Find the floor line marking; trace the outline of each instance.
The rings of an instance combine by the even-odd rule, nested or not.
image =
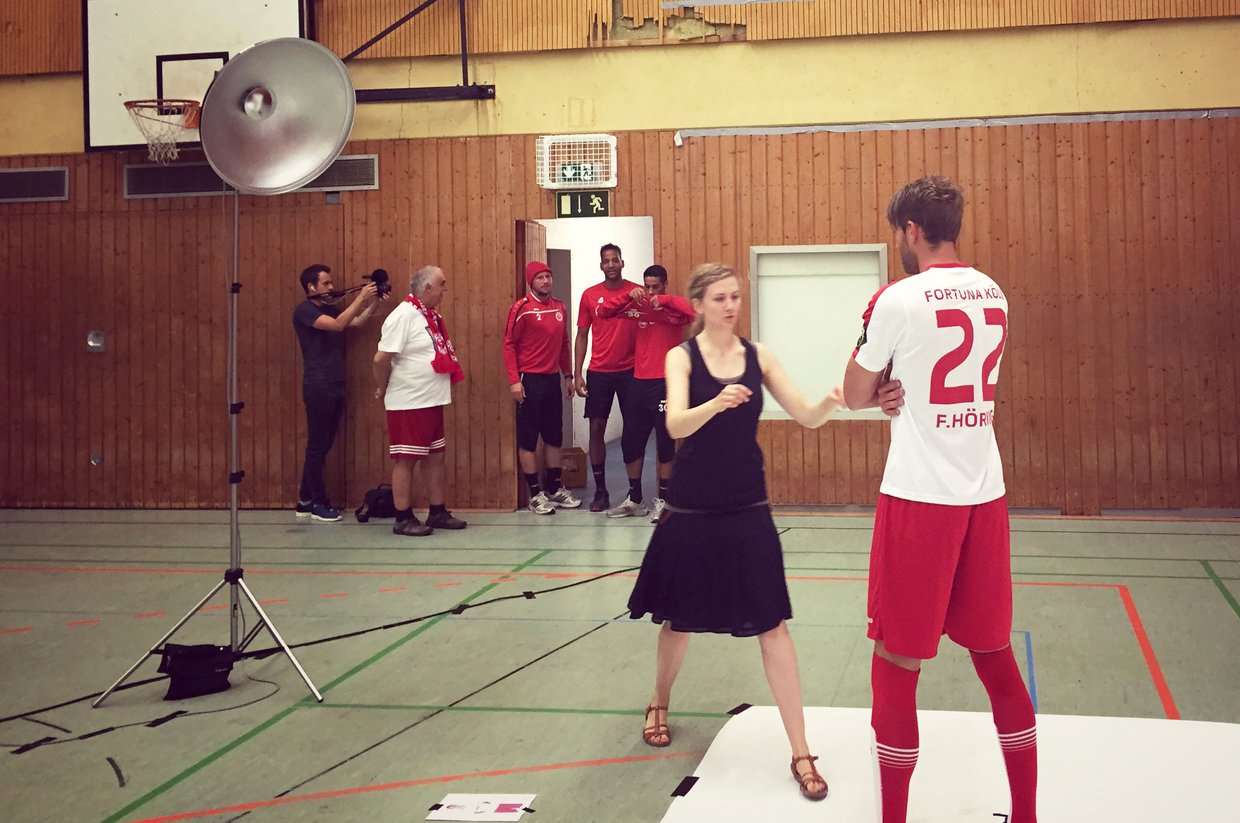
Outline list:
[[[353,796],[361,794],[478,779],[572,769],[589,768],[636,763],[693,758],[701,756],[705,752],[697,751],[689,751],[544,764],[423,778],[379,784],[373,784],[285,797],[144,819],[134,823],[174,823],[178,821],[287,805]]]
[[[1034,712],[1038,713],[1038,704],[1032,640],[1030,631],[1019,631],[1025,638],[1028,679],[1028,687]]]
[[[1181,717],[1147,634],[1135,603],[1127,586],[1117,584],[1116,588],[1120,595],[1139,645],[1144,656],[1167,718],[1177,720]]]
[[[190,777],[199,771],[260,734],[295,712],[298,708],[312,701],[308,696],[289,706],[204,757],[104,819],[101,823],[117,823],[134,811]],[[447,615],[440,615],[422,624],[365,660],[359,663],[321,688],[320,693],[324,694],[368,667],[442,621]],[[457,603],[468,603],[495,588],[494,584],[488,584]],[[512,570],[517,572],[544,556],[545,550]]]
[[[1240,604],[1221,579],[1208,561],[1202,560],[1200,562],[1207,574],[1232,608],[1238,618],[1240,616]]]
[[[645,712],[641,709],[602,709],[559,707],[528,707],[465,705],[449,706],[437,705],[385,704],[348,703],[325,703],[320,704],[316,703],[307,707],[313,709],[348,709],[371,710],[459,712],[502,713],[528,713],[627,716],[641,717]],[[731,716],[726,712],[681,711],[672,710],[670,716],[725,719]]]

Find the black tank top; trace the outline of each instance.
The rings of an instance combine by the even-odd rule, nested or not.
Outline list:
[[[746,386],[754,393],[748,402],[717,414],[681,443],[676,453],[667,496],[668,503],[674,509],[694,511],[730,511],[762,503],[767,499],[763,455],[756,438],[759,417],[763,407],[762,374],[756,350],[748,340],[739,338],[745,350],[745,369],[738,380],[730,381]],[[690,356],[689,409],[713,399],[728,383],[719,381],[708,371],[695,337],[681,345]]]

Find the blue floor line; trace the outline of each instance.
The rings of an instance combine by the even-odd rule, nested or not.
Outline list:
[[[1028,685],[1032,704],[1035,713],[1038,713],[1038,702],[1033,651],[1031,636],[1030,632],[1026,631],[1018,632],[1023,635],[1025,639],[1026,655],[1027,659]]]

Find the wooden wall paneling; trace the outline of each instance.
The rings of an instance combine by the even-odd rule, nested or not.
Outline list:
[[[1119,472],[1119,431],[1116,417],[1118,401],[1118,366],[1116,358],[1122,348],[1116,345],[1118,298],[1109,262],[1116,246],[1111,240],[1112,219],[1110,214],[1112,175],[1119,172],[1110,153],[1112,138],[1106,125],[1099,123],[1084,127],[1086,147],[1089,253],[1090,282],[1094,300],[1090,323],[1091,337],[1094,343],[1092,364],[1084,377],[1095,385],[1097,402],[1093,415],[1096,422],[1098,465],[1098,509],[1117,506],[1120,492],[1116,479]]]
[[[1034,170],[1041,185],[1029,187],[1036,198],[1040,242],[1034,244],[1042,258],[1039,267],[1042,273],[1039,303],[1043,333],[1051,338],[1044,341],[1038,359],[1042,382],[1039,392],[1041,409],[1045,420],[1045,469],[1047,480],[1046,500],[1055,502],[1052,507],[1062,510],[1065,497],[1065,476],[1066,452],[1073,447],[1068,442],[1065,421],[1063,363],[1073,354],[1069,341],[1072,330],[1064,327],[1065,309],[1070,300],[1065,294],[1063,251],[1060,244],[1067,242],[1058,229],[1058,200],[1057,157],[1060,147],[1057,138],[1058,125],[1041,124],[1030,128],[1036,148],[1037,162]]]
[[[1226,308],[1226,321],[1220,326],[1223,351],[1236,352],[1238,336],[1234,319],[1240,315],[1240,303],[1234,285],[1234,274],[1240,266],[1240,251],[1237,247],[1233,228],[1240,219],[1240,159],[1235,148],[1240,142],[1240,123],[1228,118],[1217,130],[1226,132],[1229,151],[1220,152],[1225,161],[1226,176],[1220,175],[1218,181],[1226,180],[1226,186],[1217,192],[1216,208],[1225,216],[1216,224],[1215,235],[1226,237],[1225,255],[1220,255],[1220,279],[1227,285],[1216,293]],[[1240,358],[1215,356],[1213,360],[1222,378],[1220,385],[1220,403],[1224,412],[1219,415],[1221,426],[1221,457],[1224,480],[1222,489],[1234,508],[1240,496],[1237,480],[1240,475],[1240,418],[1234,411],[1240,404]]]
[[[1070,128],[1071,164],[1063,173],[1071,179],[1073,198],[1070,207],[1074,216],[1073,256],[1074,265],[1070,271],[1077,293],[1075,370],[1076,387],[1080,400],[1078,405],[1080,456],[1080,511],[1067,510],[1069,514],[1098,515],[1101,507],[1099,452],[1103,434],[1100,417],[1102,398],[1101,388],[1093,376],[1097,367],[1098,354],[1095,345],[1098,330],[1100,306],[1091,251],[1091,189],[1093,185],[1089,155],[1090,128],[1087,124],[1075,123]]]
[[[1192,178],[1191,171],[1191,154],[1180,157],[1175,120],[1158,121],[1157,137],[1158,141],[1159,233],[1160,282],[1156,282],[1149,320],[1158,331],[1157,360],[1157,375],[1161,384],[1161,397],[1155,400],[1166,463],[1165,482],[1155,486],[1154,504],[1160,508],[1169,505],[1182,509],[1192,499],[1199,499],[1199,486],[1190,486],[1185,458],[1186,450],[1198,433],[1198,429],[1180,432],[1176,421],[1183,408],[1201,408],[1198,403],[1177,404],[1169,399],[1190,400],[1195,396],[1193,390],[1183,385],[1178,365],[1186,361],[1185,341],[1188,335],[1183,320],[1184,303],[1192,293],[1197,274],[1190,265],[1193,257],[1191,224],[1182,226],[1178,215],[1191,205]],[[1190,246],[1179,253],[1173,251],[1178,243]]]
[[[808,156],[802,152],[800,165],[803,173],[807,173],[812,181],[807,200],[803,198],[802,205],[812,216],[812,243],[834,243],[833,226],[831,221],[830,180],[834,176],[829,149],[829,133],[819,132],[811,135]],[[836,440],[852,433],[855,426],[850,422],[830,421],[813,434],[817,480],[809,484],[811,492],[815,493],[817,501],[825,503],[839,499],[838,485],[839,475],[835,465]]]
[[[1005,195],[1005,209],[1004,266],[1011,274],[1004,286],[1009,302],[1010,325],[1008,350],[1012,356],[1003,363],[1013,398],[1022,398],[1011,406],[1012,467],[1005,475],[1018,477],[1019,481],[1013,483],[1016,490],[1009,498],[1009,503],[1017,507],[1029,506],[1030,495],[1025,491],[1036,483],[1031,467],[1030,441],[1022,435],[1031,429],[1030,419],[1028,363],[1040,332],[1035,323],[1033,310],[1029,300],[1029,281],[1036,276],[1026,256],[1022,233],[1018,229],[1025,218],[1023,202],[1022,139],[1020,127],[1002,127],[1003,137],[992,144],[998,155],[998,172]]]
[[[494,384],[486,355],[488,344],[496,342],[493,329],[488,328],[482,302],[488,294],[481,277],[480,245],[482,236],[481,213],[480,156],[477,141],[453,140],[453,167],[459,170],[454,181],[457,202],[460,207],[454,258],[458,284],[455,295],[457,326],[463,330],[456,333],[465,348],[471,371],[458,428],[458,439],[467,441],[467,449],[462,454],[460,483],[468,485],[474,505],[487,506],[489,495],[486,466],[487,444],[498,421],[490,418],[491,405],[486,398],[494,396]]]
[[[896,187],[891,177],[891,132],[876,132],[866,135],[861,144],[861,208],[862,224],[856,242],[885,242],[890,235],[885,216],[887,204]],[[867,499],[875,500],[884,467],[887,448],[884,436],[889,429],[888,422],[864,421],[855,426],[858,444],[864,448],[864,459],[860,469]],[[859,335],[861,326],[859,316],[856,327]],[[865,306],[858,306],[857,311],[863,311]]]
[[[1192,120],[1177,120],[1174,126],[1174,143],[1173,156],[1176,160],[1177,200],[1177,221],[1176,234],[1184,246],[1183,264],[1188,271],[1180,286],[1179,314],[1173,335],[1180,339],[1180,355],[1168,365],[1168,373],[1179,385],[1179,395],[1184,401],[1180,411],[1172,415],[1173,427],[1184,431],[1184,506],[1193,506],[1193,501],[1207,500],[1208,494],[1202,448],[1203,430],[1210,425],[1204,412],[1207,402],[1202,381],[1186,376],[1184,369],[1205,346],[1205,324],[1194,321],[1194,314],[1207,306],[1210,261],[1205,254],[1210,236],[1202,230],[1209,224],[1208,209],[1202,197],[1203,173],[1209,166],[1209,144],[1196,140],[1203,133]],[[1185,408],[1202,410],[1202,426],[1177,426]]]
[[[1057,256],[1051,267],[1055,272],[1057,301],[1056,322],[1051,326],[1062,341],[1060,361],[1051,364],[1060,385],[1058,398],[1048,398],[1048,411],[1058,411],[1062,419],[1063,460],[1061,477],[1063,484],[1063,513],[1076,515],[1084,514],[1084,489],[1095,480],[1084,475],[1082,455],[1084,440],[1082,433],[1084,409],[1093,407],[1082,395],[1084,391],[1080,377],[1085,367],[1082,330],[1087,330],[1089,319],[1083,312],[1087,280],[1080,254],[1080,219],[1085,213],[1078,208],[1073,125],[1059,125],[1053,129],[1055,190],[1052,214],[1057,217],[1054,233],[1057,241]]]
[[[1115,492],[1109,505],[1116,508],[1136,508],[1136,488],[1133,443],[1133,406],[1134,398],[1129,363],[1130,343],[1129,326],[1130,280],[1124,277],[1128,270],[1125,249],[1127,242],[1124,213],[1126,160],[1123,149],[1123,127],[1119,124],[1106,123],[1103,128],[1106,134],[1106,164],[1109,172],[1105,178],[1107,189],[1102,211],[1108,216],[1106,235],[1114,253],[1104,257],[1111,312],[1109,328],[1114,344],[1111,350],[1113,422],[1115,429],[1115,471],[1112,476]]]
[[[92,417],[91,441],[86,446],[89,451],[99,450],[104,460],[100,466],[92,468],[87,461],[82,471],[88,472],[88,493],[86,504],[93,507],[109,505],[117,495],[117,471],[116,334],[119,297],[123,288],[118,275],[115,213],[108,207],[91,220],[98,225],[100,241],[99,256],[79,263],[77,272],[92,272],[96,326],[107,334],[107,349],[104,354],[88,356],[87,367],[90,372],[92,397],[97,411]],[[89,175],[92,187],[98,189],[102,203],[112,204],[116,196],[114,164],[106,162],[89,163],[85,155],[79,155],[73,162],[71,183]],[[82,215],[83,208],[73,208],[74,215]]]
[[[71,227],[68,237],[61,234],[59,246],[63,256],[56,276],[73,285],[74,301],[62,330],[76,374],[63,376],[78,387],[80,405],[65,407],[63,418],[65,423],[78,419],[78,438],[62,463],[64,477],[72,479],[65,505],[94,506],[104,497],[103,487],[113,459],[104,443],[111,415],[106,407],[107,375],[116,355],[111,345],[101,355],[85,351],[85,337],[89,329],[100,329],[111,337],[111,307],[114,300],[115,259],[104,216],[58,210],[48,222],[57,227],[67,225]],[[102,163],[91,164],[88,185],[104,199],[101,183]],[[70,164],[70,178],[87,174],[85,157]],[[91,466],[89,455],[98,449],[105,461],[99,466]]]
[[[1144,234],[1153,227],[1147,225],[1147,215],[1156,213],[1151,207],[1149,188],[1140,175],[1128,173],[1125,190],[1123,235],[1125,239],[1125,267],[1119,276],[1125,280],[1128,310],[1127,332],[1132,412],[1129,433],[1133,454],[1134,508],[1147,508],[1151,495],[1151,448],[1149,438],[1150,420],[1148,406],[1150,394],[1148,368],[1150,348],[1144,336],[1148,285],[1145,270],[1150,253]],[[1144,123],[1123,130],[1122,143],[1126,169],[1143,171],[1149,167],[1142,163],[1143,134],[1145,127]]]
[[[1163,344],[1161,332],[1161,310],[1156,307],[1162,280],[1175,274],[1161,271],[1166,263],[1158,238],[1163,231],[1162,201],[1169,193],[1162,189],[1159,173],[1160,140],[1158,122],[1142,121],[1136,137],[1139,144],[1142,195],[1141,199],[1140,222],[1128,226],[1144,252],[1133,274],[1140,270],[1140,289],[1137,303],[1140,307],[1141,321],[1136,331],[1144,350],[1139,372],[1143,380],[1143,389],[1138,396],[1146,423],[1145,430],[1137,436],[1147,444],[1150,466],[1150,485],[1141,506],[1165,506],[1167,495],[1167,445],[1165,437],[1163,408],[1166,395],[1161,365]]]
[[[1190,359],[1179,366],[1185,368],[1203,352],[1210,352],[1220,343],[1219,336],[1225,337],[1230,324],[1227,320],[1223,273],[1231,270],[1227,263],[1230,232],[1227,227],[1226,188],[1227,181],[1223,129],[1212,129],[1207,121],[1190,122],[1193,147],[1193,198],[1191,212],[1194,229],[1192,246],[1197,250],[1199,285],[1198,296],[1191,305],[1193,319],[1201,315],[1206,322],[1188,321],[1196,335],[1192,341]],[[1199,381],[1202,424],[1200,432],[1200,449],[1203,492],[1201,499],[1208,506],[1223,505],[1221,448],[1222,430],[1219,422],[1230,382],[1227,378],[1232,371],[1216,357],[1207,357]]]

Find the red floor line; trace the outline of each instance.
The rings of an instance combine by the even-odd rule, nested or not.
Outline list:
[[[217,808],[185,812],[137,821],[134,823],[171,823],[178,821],[287,805],[419,786],[457,782],[465,780],[544,772],[570,769],[595,767],[664,760],[694,758],[701,756],[704,752],[690,751],[653,755],[646,755],[555,763],[432,777],[388,783],[367,785],[301,795],[296,795]]]
[[[290,599],[286,598],[279,598],[275,599],[260,600],[260,605],[267,605],[288,603]]]
[[[166,612],[162,611],[155,612],[135,614],[134,617],[138,619],[142,619],[156,617],[161,617],[166,615]]]
[[[1126,610],[1135,635],[1144,656],[1156,689],[1160,698],[1167,718],[1179,720],[1181,716],[1157,659],[1130,591],[1126,585],[1116,585]]]
[[[32,626],[26,626],[17,628],[0,630],[0,634],[14,634],[28,632],[32,631],[34,627]]]
[[[204,606],[200,611],[214,611],[227,610],[230,606],[227,604],[216,604],[214,605]]]
[[[402,592],[407,590],[406,587],[389,587],[387,588],[379,588],[377,592],[383,593]]]
[[[334,598],[347,597],[349,593],[343,592],[338,592],[334,593],[326,593],[320,594],[320,597],[326,599],[330,598]]]
[[[87,619],[71,621],[67,624],[71,627],[74,627],[99,624],[103,621],[98,618],[93,619]]]

